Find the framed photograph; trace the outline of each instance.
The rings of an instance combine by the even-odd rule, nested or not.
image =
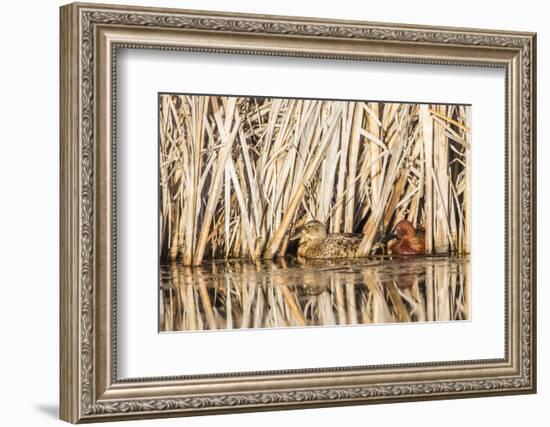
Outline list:
[[[529,33],[88,4],[73,4],[61,7],[61,81],[60,85],[61,183],[61,347],[60,351],[61,419],[74,423],[84,422],[527,393],[536,392],[536,209],[535,154],[536,36]]]

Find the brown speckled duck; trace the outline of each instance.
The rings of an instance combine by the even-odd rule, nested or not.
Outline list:
[[[329,234],[324,224],[316,220],[313,220],[296,229],[294,235],[291,236],[291,240],[299,239],[298,250],[297,252],[299,257],[308,258],[326,259],[335,258],[351,258],[356,257],[357,250],[364,236],[360,234],[334,233]]]

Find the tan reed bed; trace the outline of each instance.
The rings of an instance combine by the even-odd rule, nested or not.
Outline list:
[[[399,220],[406,219],[425,229],[427,253],[469,252],[470,232],[470,185],[469,181],[470,133],[469,106],[437,105],[214,96],[162,95],[160,99],[160,256],[162,261],[178,259],[185,265],[199,265],[206,259],[229,258],[270,258],[286,255],[289,235],[297,225],[314,218],[327,224],[330,231],[364,233],[364,239],[359,250],[361,255],[370,255],[377,235],[390,231]]]

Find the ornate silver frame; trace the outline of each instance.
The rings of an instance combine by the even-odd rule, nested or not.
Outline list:
[[[60,349],[61,419],[74,423],[82,422],[296,408],[527,393],[536,392],[536,258],[535,105],[536,35],[531,33],[431,27],[274,16],[236,14],[90,4],[73,4],[61,7],[61,28],[60,133],[61,137],[60,300]],[[501,67],[506,70],[506,195],[506,334],[504,359],[265,372],[169,378],[117,379],[115,326],[116,306],[116,258],[114,163],[113,148],[116,122],[114,101],[116,51],[118,47],[163,49],[398,62]]]

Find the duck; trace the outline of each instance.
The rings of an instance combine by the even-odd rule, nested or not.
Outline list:
[[[383,242],[388,244],[388,253],[396,255],[416,255],[425,254],[425,240],[424,231],[421,229],[416,229],[410,221],[406,220],[402,220],[396,224],[395,229],[383,239]]]
[[[328,233],[325,224],[317,220],[312,220],[297,228],[294,233],[290,238],[292,241],[298,239],[298,249],[297,254],[299,258],[316,259],[347,258],[352,258],[357,257],[357,251],[363,238],[363,234],[337,233]]]

